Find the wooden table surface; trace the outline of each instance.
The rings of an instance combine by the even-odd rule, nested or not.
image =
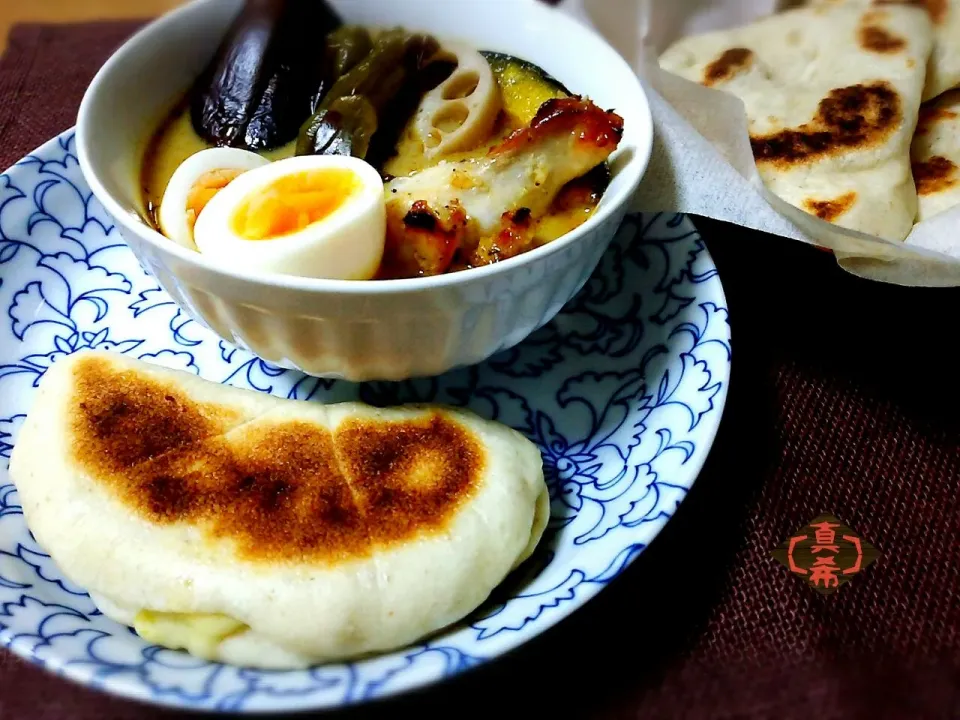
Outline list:
[[[6,47],[8,32],[12,25],[23,22],[75,22],[112,19],[152,17],[183,4],[184,0],[0,0],[0,52]]]

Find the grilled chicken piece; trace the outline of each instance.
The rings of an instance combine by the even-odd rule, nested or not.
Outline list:
[[[468,266],[488,264],[522,253],[533,241],[533,223],[546,213],[563,186],[603,163],[618,146],[623,134],[623,118],[579,97],[549,100],[542,106],[529,127],[516,131],[481,159],[441,163],[407,177],[396,178],[386,185],[387,237],[384,266],[389,277],[415,277],[445,273],[457,256]]]

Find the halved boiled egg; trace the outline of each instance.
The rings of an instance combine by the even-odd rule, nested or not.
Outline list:
[[[190,249],[196,249],[194,241],[194,226],[198,217],[212,197],[243,173],[269,164],[268,160],[252,152],[236,148],[209,148],[193,154],[180,164],[169,180],[160,205],[158,217],[161,232],[170,239]]]
[[[211,199],[197,221],[194,234],[196,244],[201,253],[216,259],[221,266],[314,278],[353,280],[371,279],[377,272],[383,255],[386,231],[386,216],[383,181],[375,168],[361,159],[347,156],[300,156],[280,160],[245,173],[234,180]]]

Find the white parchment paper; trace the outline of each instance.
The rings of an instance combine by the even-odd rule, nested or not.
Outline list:
[[[564,0],[559,7],[597,30],[635,67],[648,95],[654,120],[655,142],[650,166],[636,198],[636,211],[676,211],[709,217],[833,250],[841,266],[853,274],[880,281],[909,286],[960,286],[960,206],[917,225],[905,241],[891,241],[840,228],[791,206],[768,191],[759,177],[750,147],[744,107],[740,100],[719,90],[706,88],[661,70],[656,59],[669,44],[684,35],[741,25],[795,3],[790,0]]]

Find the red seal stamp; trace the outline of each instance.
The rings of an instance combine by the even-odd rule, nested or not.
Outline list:
[[[860,573],[879,557],[879,551],[856,532],[832,515],[825,514],[817,517],[801,528],[772,552],[773,557],[814,589],[825,594],[831,593]]]

